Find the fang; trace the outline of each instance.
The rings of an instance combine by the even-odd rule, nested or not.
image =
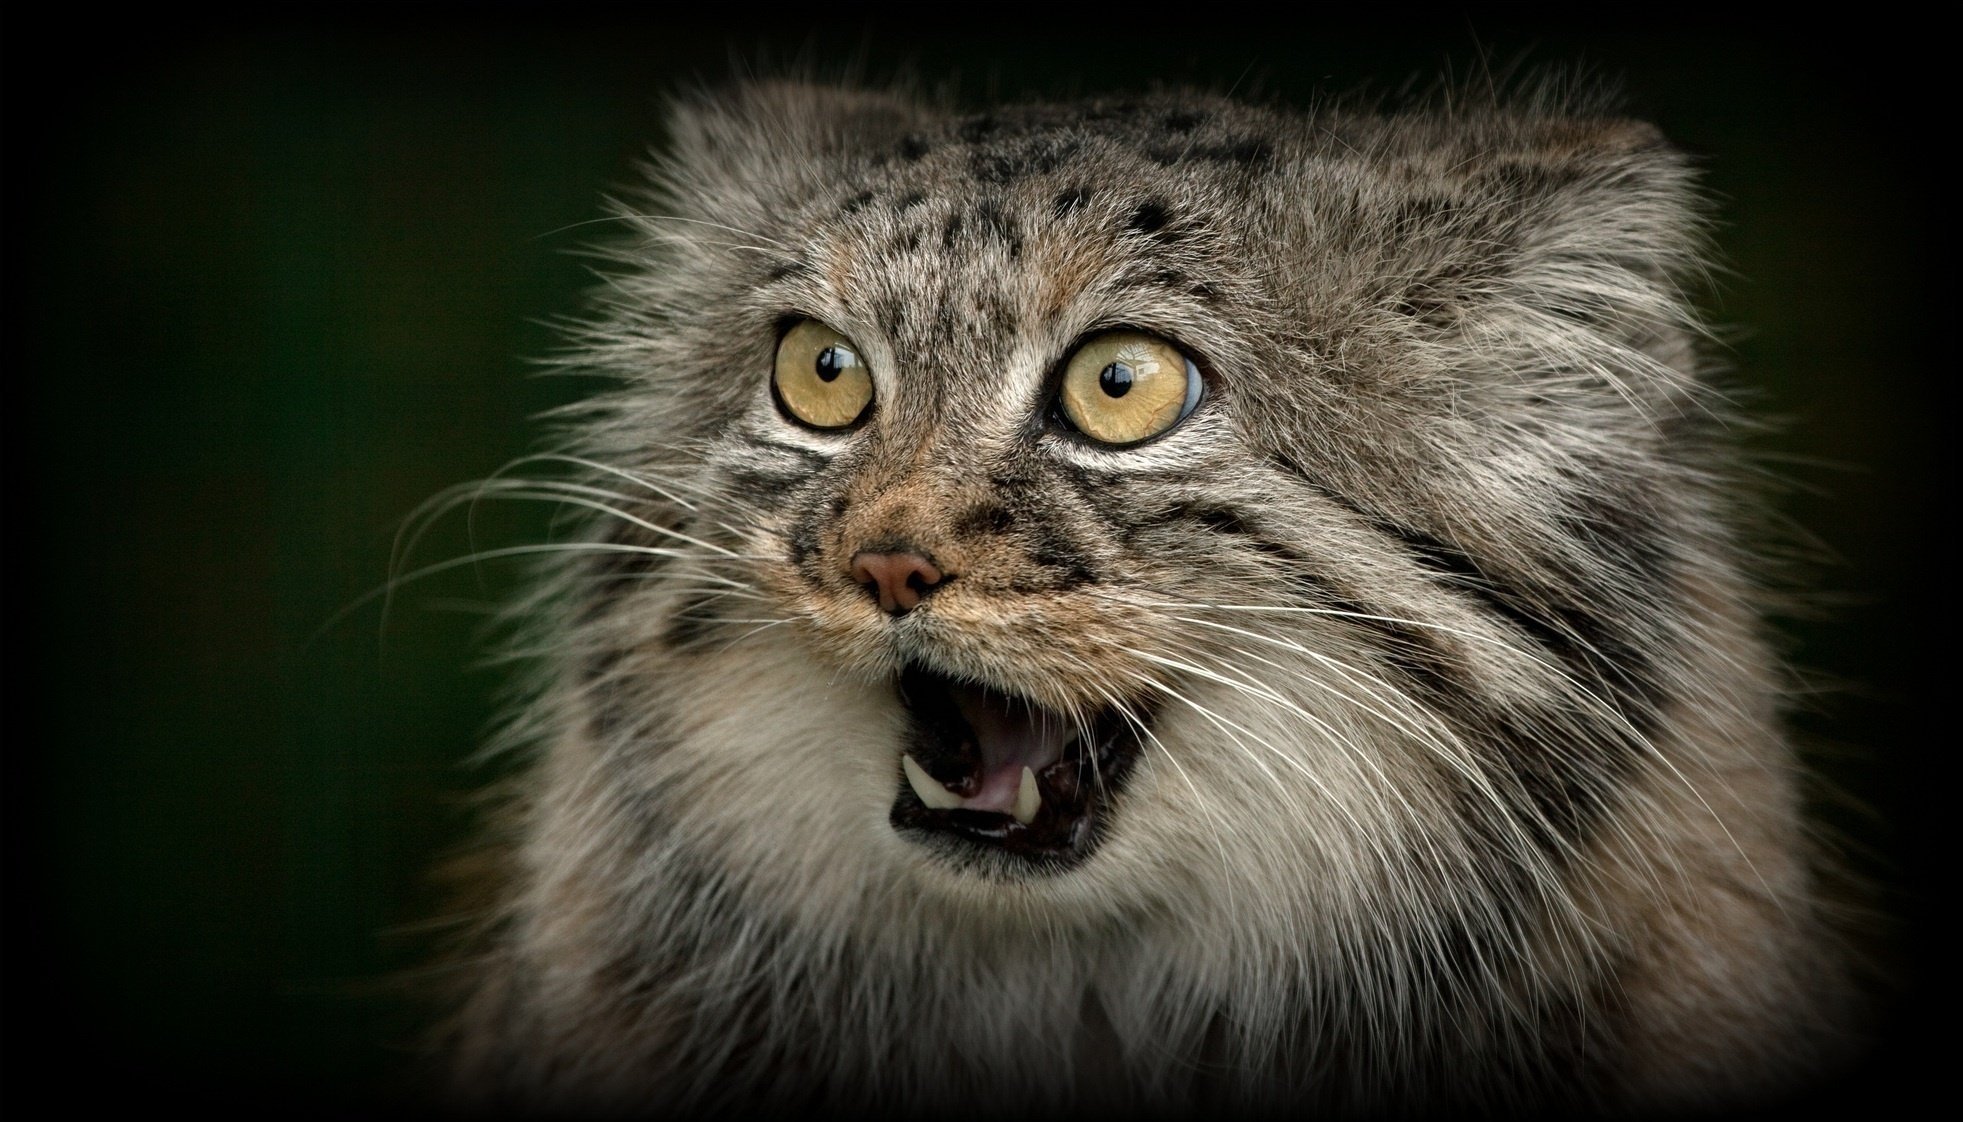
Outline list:
[[[936,782],[908,755],[903,754],[902,763],[905,774],[911,788],[924,805],[933,810],[951,809],[962,805],[963,799]],[[1032,782],[1025,768],[1025,788]]]
[[[1041,796],[1033,770],[1026,765],[1022,770],[1017,799],[1013,811],[1014,818],[1023,825],[1027,826],[1034,820],[1041,806]]]

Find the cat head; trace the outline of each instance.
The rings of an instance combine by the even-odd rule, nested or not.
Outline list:
[[[813,838],[847,838],[825,860],[891,867],[972,900],[1003,889],[1083,903],[1188,899],[1195,882],[1249,894],[1294,884],[1310,908],[1396,878],[1485,876],[1489,863],[1533,870],[1580,841],[1669,708],[1695,624],[1676,609],[1700,568],[1722,567],[1724,527],[1694,313],[1682,293],[1702,266],[1701,206],[1687,162],[1647,126],[1551,102],[1384,116],[1335,106],[1302,114],[1187,94],[962,114],[883,94],[771,84],[681,107],[646,198],[622,205],[631,236],[569,361],[616,380],[569,431],[607,498],[599,558],[570,573],[575,696],[603,746],[746,865],[810,879]]]

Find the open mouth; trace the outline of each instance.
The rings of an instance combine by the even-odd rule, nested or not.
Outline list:
[[[1115,799],[1140,755],[1142,713],[1129,717],[1112,707],[1075,721],[1023,698],[946,677],[920,667],[909,667],[898,680],[899,695],[914,719],[901,764],[902,778],[889,820],[900,833],[974,854],[994,852],[1025,861],[1038,870],[1061,870],[1081,862],[1093,852],[1105,831]]]

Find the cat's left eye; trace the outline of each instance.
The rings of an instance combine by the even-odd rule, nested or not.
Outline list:
[[[808,318],[797,323],[779,342],[772,382],[779,404],[795,419],[818,429],[838,429],[851,426],[865,413],[872,400],[874,387],[869,371],[853,343],[837,331]]]
[[[1184,353],[1163,339],[1136,331],[1114,331],[1091,338],[1069,358],[1060,390],[1059,405],[1065,420],[1075,429],[1099,443],[1115,446],[1135,444],[1170,430],[1192,412],[1200,400],[1203,382],[1196,366]]]

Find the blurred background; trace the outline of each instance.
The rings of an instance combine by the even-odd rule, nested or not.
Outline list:
[[[1817,538],[1819,561],[1803,578],[1817,611],[1781,623],[1813,686],[1794,719],[1837,794],[1821,803],[1890,920],[1873,953],[1898,978],[1878,1088],[1923,1071],[1913,1012],[1938,978],[1923,916],[1950,794],[1929,780],[1936,673],[1922,634],[1949,621],[1932,531],[1947,510],[1927,264],[1945,242],[1923,151],[1955,130],[1914,118],[1927,99],[1906,43],[1871,44],[1856,30],[1797,42],[1741,22],[1669,30],[1546,24],[1508,15],[1303,18],[1298,26],[1169,26],[992,7],[961,23],[910,12],[788,27],[657,21],[604,7],[573,18],[405,5],[243,20],[183,13],[28,28],[16,7],[4,17],[5,480],[4,1085],[11,1101],[84,1055],[88,1098],[243,1103],[264,1095],[328,1113],[412,1102],[420,1009],[398,983],[426,961],[440,896],[428,870],[467,835],[466,795],[487,777],[466,763],[492,723],[510,668],[487,664],[482,620],[514,575],[490,564],[406,588],[387,614],[365,597],[388,577],[393,538],[417,503],[529,451],[541,431],[531,418],[588,388],[534,368],[557,344],[547,319],[578,312],[601,200],[661,138],[664,93],[792,62],[952,84],[967,102],[1186,83],[1302,102],[1311,94],[1553,65],[1622,82],[1632,107],[1697,156],[1720,206],[1727,266],[1709,307],[1737,332],[1733,360],[1755,410],[1782,423],[1753,442],[1789,480],[1781,512]],[[472,535],[452,516],[410,560],[431,563],[538,534],[540,513],[486,511]]]

